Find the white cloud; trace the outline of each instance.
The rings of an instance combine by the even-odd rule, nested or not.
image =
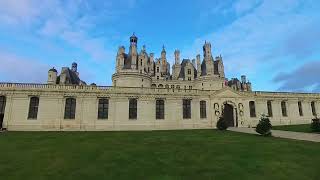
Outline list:
[[[238,7],[236,11],[241,12],[245,11],[249,8],[251,11],[242,16],[239,16],[235,21],[219,30],[198,38],[194,43],[192,47],[185,50],[188,56],[195,56],[195,52],[202,52],[202,46],[204,41],[206,40],[211,42],[213,46],[213,52],[217,55],[222,54],[226,68],[227,74],[238,75],[245,73],[249,74],[249,78],[258,75],[265,66],[269,66],[280,61],[285,56],[294,52],[286,52],[286,55],[282,52],[285,48],[287,40],[298,29],[305,29],[305,26],[316,25],[319,21],[319,16],[310,16],[307,9],[305,14],[299,12],[300,8],[309,8],[313,5],[311,1],[285,0],[281,1],[271,0],[265,0],[256,6],[246,5],[242,8]],[[269,61],[268,57],[272,57],[274,61]],[[291,51],[299,51],[299,49],[291,49]],[[273,69],[276,71],[280,69]]]
[[[47,78],[46,74],[47,74],[48,70],[50,67],[49,66],[38,61],[37,60],[25,58],[21,57],[9,52],[0,51],[0,60],[2,65],[4,65],[0,72],[1,80],[1,81],[8,82],[29,82],[42,83],[46,82]]]

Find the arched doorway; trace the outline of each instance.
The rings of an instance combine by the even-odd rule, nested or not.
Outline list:
[[[235,119],[234,114],[235,110],[233,106],[230,104],[226,104],[228,103],[224,104],[223,115],[223,117],[226,121],[228,125],[228,127],[232,127],[237,126],[237,123],[235,123]]]
[[[6,102],[6,97],[4,96],[0,96],[0,130],[2,130],[3,126],[4,115]]]

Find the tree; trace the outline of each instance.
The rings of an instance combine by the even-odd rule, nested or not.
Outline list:
[[[262,115],[257,126],[256,127],[256,132],[264,136],[271,136],[271,131],[272,127],[271,123],[269,119],[266,115]]]
[[[220,130],[226,130],[228,127],[226,120],[221,116],[220,116],[218,121],[217,122],[217,128]]]
[[[313,119],[312,118],[311,128],[313,132],[320,132],[320,119],[316,117]]]

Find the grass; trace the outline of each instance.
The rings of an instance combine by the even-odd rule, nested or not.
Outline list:
[[[61,179],[91,180],[98,179],[146,179],[150,180],[175,179],[280,179],[300,179],[319,179],[320,151],[320,144],[316,143],[245,134],[227,131],[223,132],[216,130],[184,130],[181,131],[120,132],[9,132],[0,134],[0,179],[6,180],[31,179]]]
[[[310,128],[310,124],[300,124],[298,125],[285,125],[277,126],[273,126],[272,129],[277,130],[292,131],[297,132],[301,132],[312,133],[312,129]]]

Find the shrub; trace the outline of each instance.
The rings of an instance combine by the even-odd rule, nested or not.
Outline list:
[[[262,115],[260,119],[258,124],[257,125],[255,131],[256,129],[256,132],[264,136],[271,136],[271,132],[272,126],[268,117],[264,115]]]
[[[217,128],[220,130],[226,130],[228,127],[226,120],[222,117],[219,117],[219,120],[217,122]]]
[[[313,132],[320,132],[320,119],[316,117],[313,119],[312,118],[311,128]]]

